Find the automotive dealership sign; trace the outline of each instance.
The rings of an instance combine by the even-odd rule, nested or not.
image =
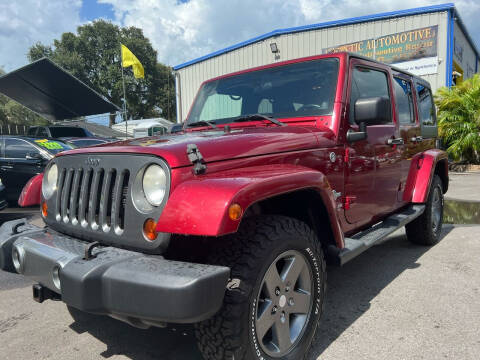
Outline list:
[[[347,51],[355,53],[372,58],[384,63],[393,64],[398,67],[409,71],[417,75],[424,75],[437,73],[438,67],[437,44],[438,25],[401,32],[356,42],[323,49],[322,53],[333,53]]]

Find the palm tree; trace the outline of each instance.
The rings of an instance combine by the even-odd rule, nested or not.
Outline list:
[[[456,161],[466,161],[470,163],[480,163],[480,76],[476,73],[474,76],[451,88],[443,87],[437,90],[435,97],[435,101],[438,108],[438,116],[439,132],[447,148],[448,154]]]

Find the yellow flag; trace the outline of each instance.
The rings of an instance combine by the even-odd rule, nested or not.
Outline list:
[[[133,71],[135,78],[144,78],[144,69],[142,65],[135,55],[128,49],[125,45],[121,44],[121,48],[122,64],[123,67],[127,67],[132,66]]]

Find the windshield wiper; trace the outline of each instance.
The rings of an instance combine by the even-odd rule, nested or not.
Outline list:
[[[213,123],[208,121],[202,120],[187,124],[187,127],[192,127],[205,126],[209,126],[214,129],[218,127]]]
[[[280,121],[275,118],[260,114],[249,114],[251,115],[247,115],[241,116],[235,119],[234,122],[240,122],[254,120],[267,120],[279,126],[284,126],[288,125]]]

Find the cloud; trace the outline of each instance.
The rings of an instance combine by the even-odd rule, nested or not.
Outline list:
[[[40,41],[45,44],[51,44],[55,38],[59,38],[63,32],[70,31],[74,31],[80,23],[79,12],[82,0],[50,0],[46,1],[38,0],[18,0],[16,1],[0,1],[0,42],[1,46],[0,59],[0,66],[9,71],[28,63],[27,54],[30,46]]]
[[[97,0],[101,3],[112,4],[115,16],[115,23],[124,26],[135,26],[143,29],[146,36],[150,38],[159,55],[159,60],[170,65],[175,65],[277,29],[351,17],[442,3],[447,0],[430,0],[420,3],[416,0],[392,0],[388,1],[368,0],[361,1],[355,0],[188,0]],[[28,62],[26,55],[30,46],[39,41],[49,45],[65,31],[75,31],[76,27],[82,24],[79,13],[82,6],[82,0],[11,0],[0,2],[0,41],[2,48],[0,55],[0,66],[9,71]],[[472,37],[480,44],[480,24],[477,20],[480,13],[480,0],[459,0],[455,3]]]
[[[442,3],[446,0],[419,2],[415,0],[393,0],[389,1],[367,0],[361,1],[353,0],[192,0],[185,2],[174,0],[99,0],[99,2],[111,4],[114,8],[116,20],[120,25],[141,27],[145,35],[150,38],[159,55],[159,60],[170,65],[175,65],[279,28],[290,27],[371,14]],[[460,0],[455,3],[472,36],[480,38],[480,25],[476,19],[480,10],[480,2],[476,0]]]

